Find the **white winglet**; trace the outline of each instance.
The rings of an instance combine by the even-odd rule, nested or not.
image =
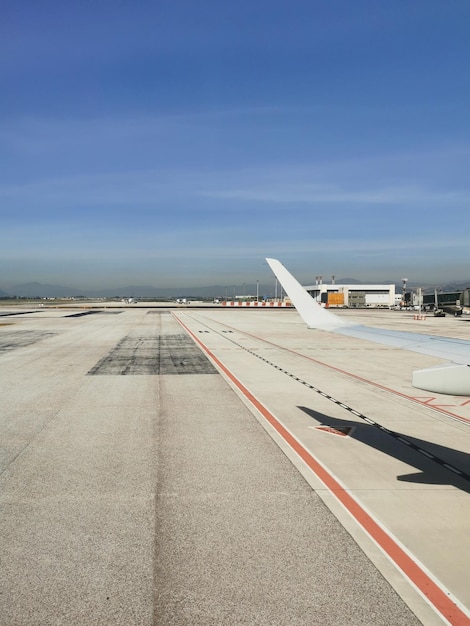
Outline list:
[[[352,325],[349,321],[344,320],[319,305],[290,273],[278,260],[270,258],[266,258],[267,262],[284,289],[298,312],[308,327],[331,331],[340,328]]]
[[[442,365],[413,372],[413,386],[428,391],[445,394],[470,396],[470,342],[466,340],[418,333],[370,327],[345,320],[320,306],[278,260],[267,258],[268,263],[302,318],[308,327],[335,332],[342,335],[366,340],[396,348],[405,349],[451,361],[451,365]]]

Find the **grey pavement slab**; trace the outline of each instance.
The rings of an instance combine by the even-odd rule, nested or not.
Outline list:
[[[409,624],[418,622],[341,525],[252,416],[220,378],[183,379],[187,388],[182,392],[180,380],[163,377],[164,398],[172,398],[168,407],[163,404],[160,418],[156,540],[156,589],[155,624]]]

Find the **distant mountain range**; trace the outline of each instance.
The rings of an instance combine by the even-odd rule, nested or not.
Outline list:
[[[101,297],[114,298],[134,297],[139,298],[176,298],[180,297],[221,298],[227,297],[257,295],[257,284],[251,284],[224,286],[218,285],[203,287],[190,287],[160,288],[152,286],[131,285],[118,288],[95,290],[80,289],[57,285],[44,284],[37,282],[28,283],[12,286],[0,291],[0,298],[16,297],[39,298],[67,298],[78,297],[97,298]],[[457,281],[439,285],[407,283],[407,291],[412,291],[421,286],[424,293],[432,293],[436,288],[445,292],[461,291],[470,285],[470,279],[465,281]],[[274,296],[274,285],[258,285],[259,296]],[[363,284],[363,282],[352,278],[336,279],[336,284]],[[402,293],[402,281],[397,281],[395,285],[397,293]],[[384,281],[378,284],[390,284],[391,281]],[[280,295],[280,288],[277,294]]]
[[[97,298],[101,297],[114,298],[134,297],[139,298],[165,298],[192,297],[211,298],[218,297],[222,298],[247,295],[256,295],[257,288],[256,284],[232,285],[228,287],[219,285],[203,287],[164,287],[160,288],[154,286],[132,285],[116,288],[96,290],[81,289],[58,285],[53,285],[34,282],[7,287],[8,289],[0,290],[0,297],[57,298],[85,297],[90,298]],[[273,285],[267,286],[259,285],[258,292],[260,297],[266,294],[273,295]]]

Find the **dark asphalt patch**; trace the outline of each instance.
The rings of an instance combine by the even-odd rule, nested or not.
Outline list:
[[[199,374],[216,374],[217,371],[207,358],[186,334],[175,334],[173,335],[129,335],[121,340],[109,354],[98,362],[87,374],[91,375],[166,375]]]
[[[75,313],[64,316],[64,317],[69,318],[77,318],[85,316],[90,315],[101,313],[101,311],[92,310],[88,310],[86,311],[82,311],[78,313]]]
[[[15,316],[25,315],[34,313],[43,312],[44,308],[40,310],[26,311],[16,312],[12,312],[0,313],[0,317],[4,317]]]
[[[86,310],[88,311],[84,311],[63,316],[66,318],[77,318],[85,316],[94,314],[111,315],[116,315],[121,313],[124,312],[120,310],[118,311],[113,311],[105,310],[107,311],[99,310]]]
[[[57,333],[29,330],[16,330],[18,331],[5,332],[0,334],[0,354],[9,351],[36,343],[38,341],[47,337],[55,335]]]

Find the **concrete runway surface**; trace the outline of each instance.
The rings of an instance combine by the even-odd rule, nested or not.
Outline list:
[[[85,310],[0,308],[0,623],[6,625],[55,624],[92,625],[233,625],[469,624],[470,579],[470,398],[429,395],[410,386],[411,371],[439,362],[430,357],[306,328],[295,310],[135,307]],[[411,313],[349,310],[338,313],[370,325],[470,338],[469,320],[439,317],[417,322]]]

